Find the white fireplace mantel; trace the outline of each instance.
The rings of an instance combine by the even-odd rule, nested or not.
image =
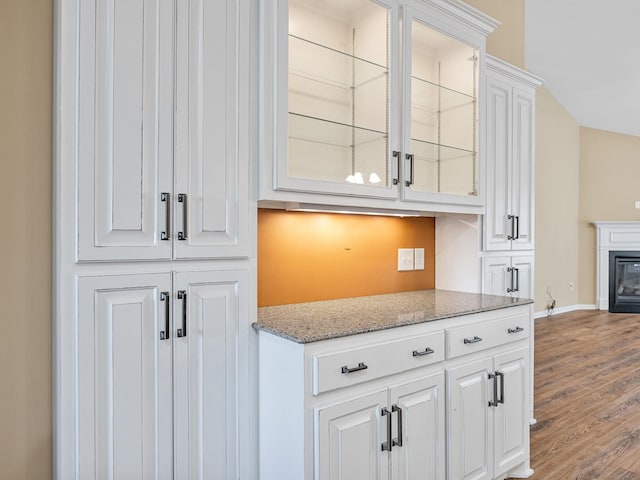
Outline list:
[[[609,306],[609,251],[640,251],[640,221],[596,221],[592,222],[596,229],[596,253],[597,257],[596,268],[596,304],[598,309],[604,310],[608,310]]]

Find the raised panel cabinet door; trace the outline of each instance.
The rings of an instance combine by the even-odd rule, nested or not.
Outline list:
[[[318,480],[356,479],[361,480],[389,480],[389,454],[381,449],[382,443],[387,441],[387,420],[389,416],[381,416],[382,410],[387,403],[387,390],[386,389],[329,406],[317,408],[315,412],[315,437],[317,454],[315,469]]]
[[[82,277],[78,278],[77,369],[77,438],[75,455],[78,467],[77,479],[171,479],[173,468],[172,415],[172,350],[170,334],[170,296],[171,278],[169,273],[161,274]]]
[[[484,217],[484,250],[488,251],[503,250],[509,250],[511,246],[512,223],[508,216],[512,214],[511,209],[512,187],[511,177],[512,139],[512,107],[511,86],[507,83],[487,75],[486,84],[486,186],[486,213]]]
[[[493,415],[489,406],[489,401],[493,399],[493,392],[489,392],[489,374],[492,370],[493,363],[491,358],[478,361],[447,370],[447,420],[449,437],[448,442],[448,480],[488,480],[492,478],[493,464]]]
[[[494,410],[494,415],[495,476],[502,475],[527,459],[529,455],[529,375],[529,348],[522,348],[495,357],[495,369],[500,375],[500,396],[498,405]]]
[[[514,278],[517,276],[516,286],[518,291],[513,292],[513,296],[520,298],[534,298],[533,284],[534,274],[534,256],[518,256],[511,259],[511,264],[514,269]]]
[[[193,480],[218,479],[237,480],[239,471],[238,432],[238,390],[240,382],[238,340],[240,334],[241,317],[248,317],[248,277],[246,271],[210,271],[202,272],[176,273],[174,279],[175,322],[173,335],[174,353],[175,424],[175,478]]]
[[[172,90],[173,68],[173,2],[169,0],[81,0],[78,24],[79,30],[77,68],[77,154],[76,164],[78,260],[158,259],[170,257],[170,219],[167,213],[171,203],[173,142],[172,118],[173,98]]]
[[[393,447],[391,461],[394,480],[445,480],[445,384],[444,371],[434,375],[395,387],[390,388],[391,402],[395,425],[394,438],[399,439],[401,444]]]
[[[249,65],[245,47],[247,43],[239,34],[248,35],[248,31],[240,31],[240,5],[244,0],[190,0],[177,2],[175,146],[175,232],[174,236],[175,256],[179,258],[248,256],[248,158],[249,145],[248,130],[240,125],[246,125],[247,119],[239,114],[247,109]]]
[[[512,275],[508,270],[511,266],[512,261],[511,257],[505,256],[499,257],[483,257],[482,261],[483,281],[483,286],[482,290],[484,294],[506,296],[511,294],[507,290],[512,288],[511,283]]]
[[[512,174],[512,205],[511,214],[517,217],[517,237],[512,243],[512,250],[530,250],[534,248],[534,167],[534,145],[535,101],[533,92],[523,89],[514,87],[513,92],[513,151]]]

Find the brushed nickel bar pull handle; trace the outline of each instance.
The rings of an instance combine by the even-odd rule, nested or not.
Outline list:
[[[396,405],[392,405],[392,412],[398,412],[397,421],[397,427],[398,437],[391,442],[393,446],[403,447],[403,415],[402,408]]]
[[[165,303],[165,330],[160,332],[160,340],[166,340],[170,338],[170,304],[169,300],[170,300],[169,292],[165,291],[160,293],[160,301]]]
[[[397,151],[394,150],[392,153],[392,157],[397,160],[396,161],[396,169],[395,174],[392,180],[393,185],[397,185],[399,182],[398,176],[399,178],[400,162],[401,152]]]
[[[496,384],[499,377],[500,381],[500,396],[498,400],[497,398],[497,403],[501,403],[503,404],[505,403],[504,398],[504,373],[502,372],[496,371],[495,374],[496,380],[495,378]]]
[[[182,203],[183,229],[182,231],[178,232],[178,240],[187,240],[188,222],[188,215],[187,194],[178,194],[178,203]]]
[[[410,175],[410,179],[405,181],[405,186],[409,187],[410,186],[414,183],[414,155],[412,154],[405,154],[405,158],[410,161],[410,170],[409,168]]]
[[[507,293],[510,293],[515,291],[514,288],[514,275],[513,270],[515,270],[511,267],[507,267],[507,273],[510,273],[510,284],[511,286],[506,289]]]
[[[187,294],[185,290],[179,290],[177,293],[177,298],[182,301],[182,328],[177,330],[177,337],[186,337],[187,333]]]
[[[497,382],[496,375],[492,374],[493,373],[488,373],[488,379],[489,381],[493,380],[493,400],[488,401],[488,406],[491,407],[497,407],[498,404],[497,399],[498,393],[497,386]]]
[[[359,371],[363,370],[368,369],[368,366],[363,362],[359,362],[357,367],[350,368],[346,365],[341,367],[341,373],[344,374],[348,374]]]
[[[415,357],[420,357],[435,353],[435,351],[429,347],[422,351],[413,350],[412,354],[414,358]]]
[[[171,210],[170,193],[164,191],[161,195],[161,201],[165,203],[165,231],[162,231],[160,236],[161,240],[170,240],[170,233],[171,225],[170,221]]]
[[[518,333],[524,331],[524,328],[519,326],[514,327],[516,328],[508,328],[507,332],[510,334],[513,334]]]
[[[516,217],[512,215],[508,215],[507,218],[507,219],[511,221],[511,234],[507,236],[508,240],[515,240],[516,238],[515,225],[515,219]]]
[[[387,424],[387,441],[381,444],[381,451],[391,451],[393,446],[392,435],[392,416],[391,418],[392,413],[386,408],[382,408],[382,416],[387,418],[386,422]]]
[[[464,344],[471,344],[480,342],[483,340],[482,338],[478,336],[474,336],[473,338],[465,338],[464,340]]]

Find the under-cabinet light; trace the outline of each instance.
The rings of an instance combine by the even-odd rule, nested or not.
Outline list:
[[[354,206],[348,207],[334,206],[330,205],[312,204],[292,202],[288,202],[285,207],[287,211],[325,213],[353,214],[364,215],[383,216],[406,217],[422,217],[421,213],[417,211],[410,211],[400,210],[359,207]]]

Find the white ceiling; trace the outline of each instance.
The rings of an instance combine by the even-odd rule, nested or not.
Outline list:
[[[640,136],[640,0],[525,0],[525,62],[527,70],[543,78],[547,88],[577,122],[582,126],[626,134]]]

